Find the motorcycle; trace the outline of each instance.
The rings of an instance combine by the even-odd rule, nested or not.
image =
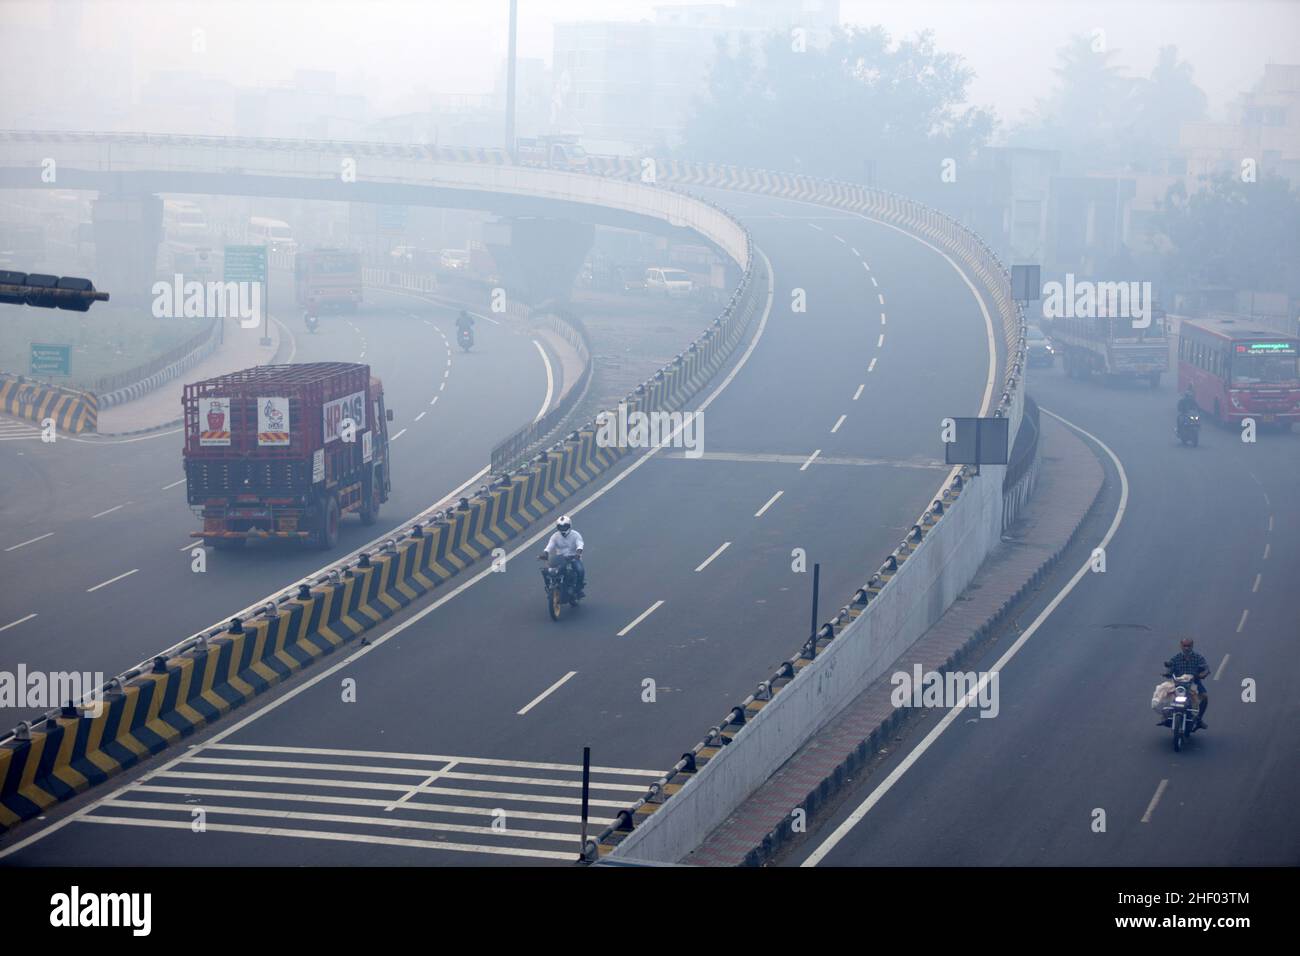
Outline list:
[[[318,317],[312,313],[304,313],[304,322],[308,331],[313,334],[317,333],[319,322]]]
[[[459,330],[458,337],[458,341],[461,348],[466,352],[470,351],[474,341],[472,328],[463,327]]]
[[[1179,415],[1175,433],[1179,441],[1185,446],[1197,447],[1199,442],[1200,416],[1194,413],[1185,413]]]
[[[1195,696],[1193,675],[1186,674],[1173,677],[1173,688],[1165,694],[1159,708],[1165,719],[1165,725],[1171,727],[1173,734],[1173,745],[1175,752],[1181,752],[1185,741],[1196,731],[1199,721],[1199,702]]]
[[[548,612],[552,620],[558,620],[564,604],[577,608],[579,600],[577,589],[577,571],[574,567],[575,557],[567,556],[559,567],[546,567],[541,569],[546,595]]]

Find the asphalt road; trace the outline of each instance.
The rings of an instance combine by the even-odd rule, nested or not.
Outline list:
[[[451,493],[483,468],[493,444],[540,411],[548,393],[547,367],[532,340],[488,321],[476,322],[476,347],[467,354],[455,345],[454,310],[407,296],[372,290],[357,315],[326,315],[317,334],[308,334],[300,322],[285,323],[294,345],[280,361],[364,361],[384,381],[387,405],[396,415],[390,426],[394,487],[375,527],[365,529],[355,517],[342,521],[339,548],[329,554],[295,543],[255,544],[235,553],[206,549],[206,572],[193,572],[191,552],[200,543],[188,535],[200,525],[186,503],[179,429],[126,439],[0,442],[0,469],[8,485],[0,504],[0,670],[101,672],[108,678],[310,574]],[[40,711],[6,708],[4,729]],[[279,290],[281,302],[292,293],[287,287]]]
[[[447,864],[555,863],[572,860],[578,846],[578,766],[584,744],[593,749],[595,830],[632,799],[800,644],[807,631],[811,574],[793,570],[796,548],[822,565],[822,609],[838,608],[900,539],[946,477],[937,458],[942,417],[978,413],[988,389],[990,338],[980,306],[962,278],[935,252],[895,230],[852,216],[767,198],[727,196],[774,267],[773,305],[750,352],[703,404],[703,458],[667,450],[637,459],[610,482],[564,506],[586,539],[590,600],[554,624],[546,616],[532,539],[513,549],[503,574],[483,569],[425,605],[404,612],[368,636],[370,644],[304,674],[246,713],[50,816],[45,829],[23,828],[4,863],[113,863]],[[795,288],[806,292],[807,312],[791,311]]]
[[[1106,551],[1106,572],[1086,575],[1000,672],[1000,714],[992,720],[962,715],[926,747],[922,743],[943,712],[929,715],[788,858],[794,865],[821,854],[821,865],[1014,865],[1153,866],[1296,865],[1300,860],[1300,702],[1293,690],[1300,616],[1292,589],[1300,575],[1300,512],[1295,493],[1300,461],[1300,434],[1262,433],[1255,444],[1244,444],[1236,431],[1204,426],[1199,448],[1181,448],[1171,436],[1175,388],[1113,387],[1068,380],[1060,369],[1032,371],[1028,390],[1042,405],[1102,439],[1121,461],[1130,492],[1121,523]],[[1170,731],[1156,726],[1149,702],[1164,661],[1177,652],[1181,635],[1191,635],[1212,671],[1207,729],[1174,754]],[[1114,518],[1119,502],[1119,476],[1110,462],[1105,501],[1068,558],[1017,617],[1012,628],[967,669],[987,670],[1083,564]],[[873,794],[877,800],[835,844],[827,840]],[[906,760],[912,763],[889,789],[876,790]]]

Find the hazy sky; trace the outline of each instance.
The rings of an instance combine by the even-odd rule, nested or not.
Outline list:
[[[402,110],[428,104],[413,95],[420,90],[447,93],[485,93],[491,89],[505,49],[507,0],[90,0],[84,4],[83,42],[93,50],[131,51],[136,88],[153,69],[194,69],[245,84],[282,84],[299,68],[336,70],[342,92],[364,92],[380,110]],[[941,48],[960,53],[979,74],[971,90],[974,103],[992,107],[1008,122],[1052,86],[1055,51],[1072,34],[1101,29],[1129,72],[1148,73],[1159,45],[1175,43],[1196,68],[1196,79],[1208,93],[1213,112],[1259,77],[1264,62],[1300,63],[1300,3],[1282,0],[842,0],[842,19],[849,24],[881,23],[897,36],[932,27]],[[554,22],[575,19],[636,19],[652,16],[655,3],[636,0],[520,0],[520,55],[550,59]],[[79,0],[0,0],[0,22],[47,24],[61,15],[57,7]],[[47,82],[58,84],[60,72],[80,67],[52,62]],[[207,52],[193,52],[194,30],[202,30]],[[0,31],[0,59],[7,42]]]

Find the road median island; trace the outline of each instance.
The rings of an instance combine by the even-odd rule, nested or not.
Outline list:
[[[551,516],[560,503],[613,467],[633,450],[598,444],[596,424],[592,421],[448,508],[422,517],[358,554],[356,559],[220,628],[197,636],[114,679],[90,701],[72,703],[0,741],[0,832],[9,828],[159,752],[281,682],[306,665],[342,647]],[[727,362],[761,310],[767,291],[766,269],[751,256],[745,276],[724,312],[677,358],[624,399],[631,410],[656,411],[675,409],[691,399]]]

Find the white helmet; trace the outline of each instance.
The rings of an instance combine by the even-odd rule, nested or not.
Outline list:
[[[557,521],[556,528],[563,535],[567,535],[571,529],[571,519],[566,515],[562,515]]]

